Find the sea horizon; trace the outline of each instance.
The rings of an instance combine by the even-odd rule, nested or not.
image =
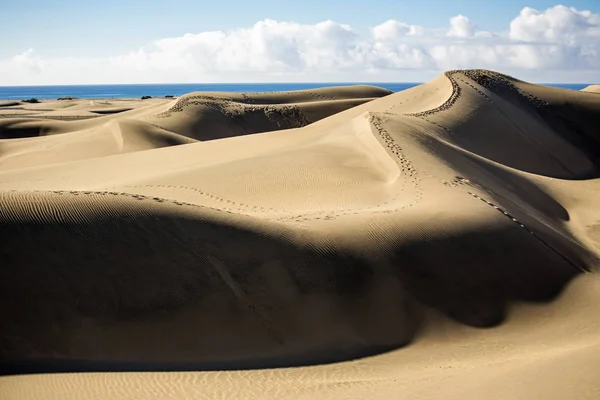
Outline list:
[[[158,97],[171,96],[179,96],[192,92],[204,91],[209,92],[281,92],[297,90],[306,90],[326,87],[356,85],[367,85],[378,86],[396,92],[420,85],[424,82],[323,82],[279,83],[191,83],[169,84],[103,84],[81,85],[37,85],[15,86],[0,86],[0,100],[21,100],[31,98],[36,98],[42,100],[56,99],[62,97],[70,97],[96,99],[111,98],[117,99],[132,98],[138,98],[144,96]],[[543,85],[573,90],[581,90],[592,83],[539,83]]]

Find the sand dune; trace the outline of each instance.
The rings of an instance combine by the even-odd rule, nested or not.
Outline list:
[[[0,237],[4,262],[0,270],[0,366],[4,374],[63,371],[210,370],[289,367],[297,368],[250,371],[13,376],[0,378],[0,398],[135,398],[137,388],[144,387],[143,398],[185,398],[196,392],[210,398],[235,394],[239,398],[397,398],[593,398],[600,389],[595,371],[600,357],[595,304],[600,296],[596,270],[600,255],[599,100],[595,94],[536,86],[488,70],[450,71],[426,84],[390,95],[374,87],[356,87],[277,94],[194,93],[169,102],[158,101],[123,113],[72,122],[1,119],[5,140],[0,142]],[[119,380],[119,389],[108,393],[108,379]],[[341,361],[391,351],[350,363]]]
[[[583,89],[582,90],[582,91],[596,93],[600,93],[600,85],[590,85]]]
[[[514,311],[508,324],[489,330],[481,330],[455,325],[431,315],[432,323],[424,327],[421,339],[410,346],[381,355],[343,363],[309,367],[227,372],[137,372],[22,375],[0,378],[0,395],[7,400],[25,399],[72,400],[85,398],[94,399],[176,399],[199,398],[286,399],[355,399],[366,398],[380,400],[394,398],[458,400],[476,398],[496,400],[515,399],[596,399],[598,394],[597,370],[599,366],[597,325],[598,313],[590,312],[590,304],[597,303],[600,284],[596,276],[588,276],[573,282],[555,303],[548,305],[523,305]]]
[[[303,126],[355,106],[392,93],[387,90],[370,86],[358,85],[281,93],[192,93],[177,99],[117,100],[76,100],[48,101],[4,108],[0,115],[11,118],[0,119],[0,169],[18,168],[98,157],[194,142]],[[13,139],[25,139],[19,142]]]

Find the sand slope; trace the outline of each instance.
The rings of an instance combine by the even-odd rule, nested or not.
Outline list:
[[[590,85],[583,89],[582,90],[582,91],[596,93],[600,93],[600,85]]]
[[[182,144],[261,132],[301,127],[336,113],[383,96],[390,95],[390,91],[373,86],[357,85],[280,93],[191,93],[178,99],[167,99],[155,98],[143,100],[82,100],[43,101],[37,104],[7,102],[0,112],[0,170],[105,156]]]
[[[600,283],[596,277],[587,276],[572,283],[555,303],[548,305],[527,305],[515,310],[508,324],[489,330],[477,330],[435,320],[435,325],[427,327],[420,341],[408,347],[381,355],[348,362],[321,366],[249,371],[205,372],[175,372],[56,374],[26,375],[0,378],[0,395],[7,400],[28,399],[143,399],[232,398],[255,399],[358,399],[365,398],[381,400],[393,398],[457,400],[475,398],[498,400],[513,399],[597,399],[599,391],[597,373],[599,365],[598,313],[589,313],[590,304],[597,303]]]
[[[218,373],[124,374],[120,391],[107,393],[102,386],[115,375],[1,377],[0,394],[21,398],[41,396],[28,383],[54,388],[45,397],[134,398],[134,388],[144,386],[149,399],[204,393],[210,398],[242,391],[247,398],[351,398],[387,398],[404,394],[412,398],[508,398],[592,398],[600,387],[593,378],[600,353],[594,327],[598,322],[592,305],[600,295],[595,271],[600,253],[600,228],[598,152],[600,101],[595,95],[532,85],[487,70],[451,71],[426,84],[360,105],[294,130],[298,109],[305,116],[357,96],[341,88],[338,99],[311,101],[304,94],[246,95],[193,94],[168,104],[152,105],[129,120],[110,120],[123,137],[145,123],[189,141],[198,126],[215,126],[231,138],[157,148],[138,138],[133,152],[113,151],[102,157],[100,141],[78,160],[59,150],[49,163],[43,154],[0,169],[0,255],[5,261],[0,269],[0,363],[4,373],[149,369],[207,370],[290,366],[340,361],[410,345],[403,349],[355,362],[292,369]],[[58,146],[73,146],[86,130],[36,138],[6,139],[7,153],[27,152],[51,137]],[[251,126],[278,128],[287,129],[251,135]],[[253,114],[256,103],[264,107],[260,119]],[[280,107],[276,119],[268,116],[274,108]]]

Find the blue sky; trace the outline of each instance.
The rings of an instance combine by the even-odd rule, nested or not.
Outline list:
[[[500,68],[528,71],[539,69],[551,71],[543,77],[558,80],[571,71],[586,70],[585,79],[597,79],[590,67],[597,60],[589,57],[600,37],[595,36],[600,10],[600,0],[573,0],[561,3],[573,11],[546,13],[561,2],[541,0],[479,0],[394,0],[346,1],[306,0],[296,2],[260,0],[247,1],[137,0],[112,0],[96,1],[68,0],[40,1],[28,0],[11,1],[1,0],[0,19],[4,39],[0,45],[0,85],[54,83],[121,83],[118,68],[122,68],[124,78],[149,82],[171,80],[164,70],[171,66],[174,72],[180,72],[181,81],[242,80],[289,80],[295,77],[306,80],[324,70],[323,77],[343,75],[345,79],[355,76],[354,80],[400,80],[405,75],[427,79],[450,65],[447,61],[454,52],[472,60],[457,67],[494,67],[494,61],[507,57],[519,58],[524,50],[517,48],[507,53],[504,47],[538,43],[539,47],[528,52],[528,64],[496,62]],[[220,39],[221,53],[206,48],[209,44],[199,37],[176,50],[163,48],[160,55],[155,48],[160,40],[213,31],[230,32],[247,29],[248,36],[257,32],[257,23],[270,19],[280,25],[270,25],[257,41],[241,44],[229,36]],[[246,70],[242,68],[244,60],[233,59],[242,66],[218,74],[224,60],[231,60],[231,52],[239,45],[234,53],[242,57],[264,57],[267,61]],[[527,6],[540,12],[521,33],[509,32],[510,25]],[[94,77],[80,74],[51,77],[52,70],[72,64],[74,71],[80,71],[87,63],[95,68]],[[471,48],[473,53],[493,45],[498,46],[498,53],[479,60],[463,53],[463,49]],[[398,24],[386,28],[385,43],[373,39],[374,28],[390,20]],[[322,21],[333,21],[336,25],[324,27],[318,37],[313,37],[310,29]],[[452,26],[451,18],[462,16],[467,20],[455,20],[460,33],[444,35]],[[399,24],[419,27],[419,35],[404,34]],[[328,51],[340,51],[337,67],[326,60]],[[143,73],[137,75],[130,70],[139,68],[126,62],[146,62]],[[220,57],[220,64],[210,65],[202,57]],[[557,37],[569,31],[569,43],[562,43]],[[24,65],[31,69],[30,80],[19,68]],[[246,52],[243,46],[256,46],[256,53]],[[298,70],[292,61],[301,61],[306,68]],[[361,69],[375,75],[360,79]],[[112,70],[103,75],[101,66],[103,62]],[[293,47],[290,43],[306,41],[304,47]],[[553,53],[562,52],[564,59],[557,60]],[[153,63],[162,66],[152,75]],[[548,37],[558,41],[549,48]],[[294,29],[282,24],[288,22],[297,24]],[[573,63],[573,56],[581,57],[581,63]],[[589,9],[591,17],[580,13]],[[365,54],[356,56],[357,48]],[[321,51],[306,50],[315,46]],[[501,43],[504,36],[511,42]],[[315,57],[321,57],[321,63],[315,62]],[[171,63],[178,56],[180,63]],[[433,62],[418,61],[431,58]],[[331,40],[338,41],[331,47]],[[553,58],[544,62],[543,57]]]

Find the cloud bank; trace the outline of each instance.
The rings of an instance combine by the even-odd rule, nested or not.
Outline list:
[[[312,81],[425,81],[445,70],[457,68],[487,68],[509,73],[528,80],[548,82],[600,82],[600,14],[559,5],[543,11],[526,7],[510,23],[504,32],[481,31],[475,22],[462,14],[451,18],[447,27],[429,29],[391,19],[371,28],[370,32],[361,35],[349,26],[329,20],[312,25],[270,20],[259,21],[251,27],[228,31],[213,31],[157,40],[144,47],[127,53],[101,58],[70,57],[66,58],[43,58],[32,48],[7,59],[0,60],[0,85],[123,83]]]

